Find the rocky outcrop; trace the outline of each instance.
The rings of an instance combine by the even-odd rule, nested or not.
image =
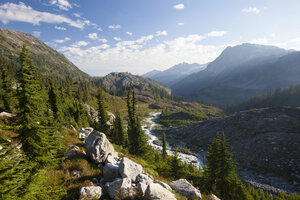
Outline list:
[[[189,199],[197,199],[201,200],[201,194],[199,190],[197,189],[185,179],[180,179],[175,181],[174,181],[170,183],[169,184],[170,187],[176,192],[182,195],[187,197]]]
[[[95,162],[99,164],[105,162],[109,154],[110,155],[115,155],[115,157],[117,153],[115,152],[113,147],[112,145],[106,137],[106,135],[105,134],[95,130],[86,138],[85,142],[85,146],[87,155]]]
[[[116,178],[120,178],[121,177],[119,171],[119,166],[115,164],[107,163],[103,168],[103,177],[105,182],[110,182],[116,179]]]
[[[146,200],[176,200],[176,198],[174,194],[160,185],[161,184],[156,183],[152,183],[147,187],[144,198]]]
[[[79,139],[84,140],[91,134],[89,133],[92,133],[94,129],[90,127],[86,127],[88,128],[83,128],[79,130]]]
[[[141,174],[143,170],[142,166],[136,163],[125,157],[123,157],[120,163],[119,168],[120,173],[123,178],[129,178],[133,181],[135,182],[136,181],[136,177],[140,174]]]
[[[211,194],[209,196],[208,194],[206,198],[209,200],[222,200],[220,199],[216,196],[217,195]]]
[[[172,191],[172,189],[168,184],[161,181],[156,182],[159,184],[170,191]]]
[[[137,189],[144,197],[147,188],[149,184],[153,183],[153,177],[149,176],[151,175],[144,174],[140,174],[136,176]]]
[[[90,186],[88,187],[82,187],[80,190],[80,199],[100,199],[100,198],[102,195],[102,188],[98,186]]]

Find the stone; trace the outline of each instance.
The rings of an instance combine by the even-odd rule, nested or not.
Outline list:
[[[103,175],[104,181],[109,182],[111,182],[115,180],[115,179],[120,177],[119,170],[119,166],[114,164],[108,163],[104,166],[103,171]]]
[[[169,184],[170,187],[176,192],[182,195],[187,197],[189,199],[197,199],[201,200],[201,194],[199,190],[197,189],[185,179],[180,179],[175,181],[174,181],[170,183]]]
[[[144,196],[148,187],[149,186],[144,183],[141,182],[137,184],[136,188],[142,195],[143,196]]]
[[[90,186],[88,187],[82,187],[80,190],[80,199],[100,199],[100,198],[102,195],[102,188],[98,186]]]
[[[122,178],[119,178],[114,181],[110,183],[107,183],[105,186],[107,190],[108,195],[109,193],[110,198],[114,199],[115,194],[116,194],[122,190],[126,190],[131,188],[131,180],[130,178],[126,178],[120,179]]]
[[[161,181],[156,182],[165,188],[171,191],[174,191],[172,189],[168,184]]]
[[[153,183],[153,177],[147,174],[138,174],[136,177],[136,182],[139,183],[144,183],[144,184],[148,185],[152,183]]]
[[[106,162],[105,160],[106,165],[108,163],[114,164],[118,164],[118,162],[119,158],[116,156],[114,156],[110,154],[107,156]]]
[[[136,180],[137,175],[141,174],[143,170],[142,166],[136,163],[125,157],[124,156],[121,160],[119,167],[119,171],[122,177],[125,178],[130,178],[134,183]]]
[[[156,183],[152,183],[147,187],[144,198],[146,200],[176,200],[176,198],[174,194],[160,185],[161,184]]]
[[[207,199],[212,200],[222,200],[220,199],[216,196],[213,194],[211,194],[207,196]]]
[[[90,159],[94,161],[98,164],[103,163],[105,162],[107,157],[109,154],[114,155],[116,155],[112,144],[110,143],[105,134],[95,130],[86,138],[85,143],[86,152]]]
[[[15,115],[11,113],[5,112],[1,112],[0,114],[0,118],[3,119],[7,119],[15,117]]]

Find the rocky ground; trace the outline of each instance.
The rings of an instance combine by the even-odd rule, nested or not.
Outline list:
[[[201,199],[201,193],[191,184],[184,179],[179,179],[168,184],[158,180],[154,180],[154,178],[143,170],[141,165],[126,157],[119,157],[117,151],[116,153],[113,146],[107,139],[105,134],[101,133],[90,128],[86,128],[79,131],[79,138],[84,141],[84,152],[78,152],[79,147],[74,147],[70,152],[66,154],[67,157],[78,156],[86,156],[89,161],[97,164],[102,173],[102,177],[89,177],[92,179],[93,185],[88,185],[80,188],[80,199],[103,199],[104,196],[111,199],[125,199],[168,200],[176,200],[178,194],[182,195],[189,199]],[[215,199],[219,199],[217,197],[213,196]]]
[[[244,181],[251,183],[255,186],[263,188],[272,192],[278,192],[278,189],[284,191],[300,193],[300,110],[292,108],[284,108],[271,108],[259,109],[241,112],[227,117],[208,120],[194,125],[190,127],[178,127],[165,129],[168,141],[184,143],[195,152],[202,150],[206,150],[217,132],[224,132],[229,142],[232,147],[232,151],[240,169],[239,174]]]

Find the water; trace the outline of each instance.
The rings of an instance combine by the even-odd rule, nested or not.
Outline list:
[[[144,120],[147,122],[147,125],[142,126],[142,128],[145,132],[145,134],[149,136],[148,141],[149,145],[150,145],[155,149],[159,151],[162,151],[162,146],[157,145],[153,142],[156,140],[162,142],[159,138],[154,135],[153,131],[153,127],[160,124],[155,123],[154,120],[158,118],[161,113],[159,112],[151,112],[149,117]],[[192,163],[195,167],[200,168],[198,167],[202,168],[203,167],[203,163],[201,159],[193,155],[178,152],[178,157],[181,161],[189,164]],[[168,150],[172,148],[167,142],[167,154],[171,156],[175,154],[175,151],[170,150]],[[150,127],[149,125],[150,123]]]

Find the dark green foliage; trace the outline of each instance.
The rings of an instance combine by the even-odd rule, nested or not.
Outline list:
[[[19,102],[18,107],[18,111],[17,115],[19,128],[20,138],[22,142],[22,149],[28,158],[37,162],[42,165],[49,164],[55,162],[52,149],[53,138],[51,138],[51,127],[47,127],[47,120],[44,115],[45,107],[45,102],[41,96],[42,92],[41,82],[38,77],[36,67],[33,66],[25,45],[24,44],[22,52],[20,56],[21,64],[21,68],[19,80],[20,80],[20,88],[18,92]]]
[[[163,136],[163,140],[162,138],[163,145],[162,143],[163,147],[162,154],[164,161],[166,161],[167,155],[167,146],[166,135],[164,131]]]
[[[108,115],[106,109],[106,104],[104,100],[103,91],[100,86],[98,93],[98,118],[99,122],[98,127],[99,131],[101,131],[107,134],[109,129],[109,126],[107,125],[108,119],[109,121]]]
[[[0,96],[0,100],[3,101],[3,108],[6,112],[10,112],[11,110],[11,100],[13,91],[12,90],[12,83],[10,78],[8,74],[8,72],[6,66],[2,66],[1,69],[1,74],[0,72],[1,80],[0,89],[1,93]]]
[[[58,93],[57,89],[53,83],[52,80],[49,80],[49,86],[48,91],[49,101],[50,107],[53,113],[53,117],[55,122],[60,122],[62,121],[61,116],[61,111],[60,113],[58,102],[59,102],[58,97]]]
[[[128,92],[127,102],[128,118],[128,129],[127,134],[128,132],[129,147],[129,151],[133,154],[137,155],[141,155],[145,153],[147,149],[147,141],[144,132],[141,127],[140,121],[136,114],[136,100],[134,91],[130,92]]]
[[[124,148],[128,147],[125,145],[127,144],[126,140],[126,136],[124,130],[122,120],[118,111],[116,114],[116,117],[113,123],[113,128],[112,133],[113,141],[117,144],[123,146]]]

